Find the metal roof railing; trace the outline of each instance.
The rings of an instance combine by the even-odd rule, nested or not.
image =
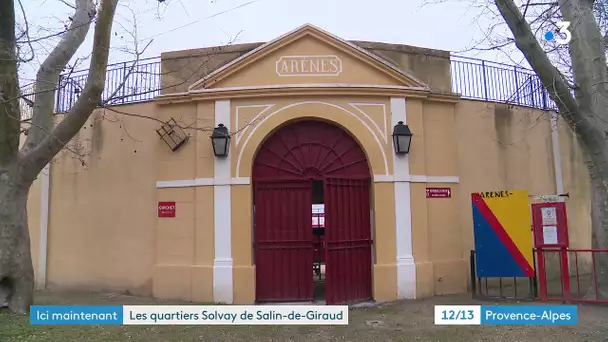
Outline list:
[[[515,105],[537,108],[545,110],[557,110],[557,107],[550,97],[548,92],[542,83],[538,75],[533,71],[522,67],[473,58],[457,56],[452,56],[451,63],[452,91],[461,94],[463,98],[477,99],[492,102],[507,103]]]
[[[464,98],[511,104],[549,110],[558,109],[537,75],[531,70],[517,66],[461,56],[451,56],[451,72],[452,92],[460,94]],[[161,64],[160,57],[115,63],[108,66],[105,89],[103,95],[104,104],[114,105],[141,102],[150,100],[161,93]],[[60,85],[56,93],[56,101],[55,108],[56,112],[67,112],[73,106],[84,86],[87,78],[88,70],[80,70],[60,76]]]
[[[150,100],[160,94],[161,86],[161,64],[160,57],[154,57],[152,58],[142,59],[135,61],[127,61],[108,65],[106,77],[106,84],[102,98],[104,103],[108,105],[114,105],[141,102]],[[85,85],[88,74],[88,70],[85,69],[61,75],[60,77],[58,90],[56,92],[55,111],[61,113],[69,111],[78,98]]]

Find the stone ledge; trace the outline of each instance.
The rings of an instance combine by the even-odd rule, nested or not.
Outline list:
[[[448,51],[438,50],[419,47],[401,44],[384,43],[380,42],[364,41],[349,41],[352,43],[365,49],[370,50],[375,50],[392,51],[418,55],[424,55],[429,56],[450,59],[450,52]]]
[[[266,43],[262,42],[255,42],[253,43],[247,43],[219,46],[215,46],[204,48],[181,50],[161,53],[162,60],[196,57],[225,53],[247,53]],[[448,59],[450,58],[450,52],[407,45],[367,41],[348,41],[367,50],[376,50],[402,52],[410,54],[423,55]]]
[[[197,57],[225,53],[246,53],[253,50],[258,47],[266,43],[259,42],[254,43],[250,43],[236,44],[220,46],[216,46],[204,48],[193,49],[174,51],[161,53],[161,60],[176,59],[193,57]]]

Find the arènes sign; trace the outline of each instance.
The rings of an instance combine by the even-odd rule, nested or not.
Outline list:
[[[342,61],[337,55],[293,55],[291,56],[281,56],[276,63],[276,71],[279,76],[287,77],[290,76],[338,76],[342,71]]]

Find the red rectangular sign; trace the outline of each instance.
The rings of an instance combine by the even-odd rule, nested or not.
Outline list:
[[[158,202],[158,217],[175,217],[176,215],[176,202]]]
[[[451,189],[449,188],[426,188],[426,198],[451,198]]]
[[[569,247],[568,229],[565,202],[552,202],[550,203],[532,203],[532,210],[533,227],[535,247],[561,247],[565,248]]]

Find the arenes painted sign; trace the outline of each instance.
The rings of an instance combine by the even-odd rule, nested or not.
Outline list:
[[[337,55],[293,55],[291,56],[281,56],[276,63],[276,71],[278,75],[283,77],[296,76],[338,76],[342,71],[342,61]]]

